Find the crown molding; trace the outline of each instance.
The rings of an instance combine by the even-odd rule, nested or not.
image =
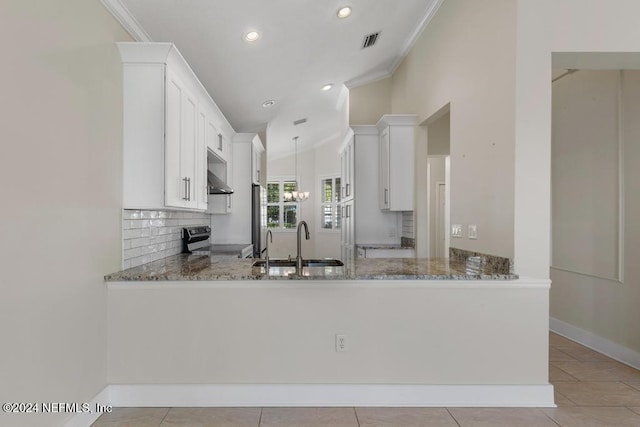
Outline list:
[[[152,42],[152,39],[126,7],[122,4],[121,0],[100,0],[103,5],[133,38],[135,41],[142,42]]]
[[[352,89],[367,84],[393,76],[391,72],[387,69],[379,70],[365,74],[345,82],[344,84],[348,89]]]
[[[406,56],[414,45],[417,40],[422,34],[433,18],[444,1],[445,0],[434,0],[427,8],[419,24],[410,35],[401,48],[399,55],[397,55],[389,70],[390,74],[393,74],[402,61]]]

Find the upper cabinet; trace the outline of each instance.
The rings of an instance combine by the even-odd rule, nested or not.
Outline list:
[[[167,68],[166,73],[165,135],[165,205],[169,207],[181,207],[197,209],[201,196],[199,189],[203,186],[201,171],[203,167],[202,161],[203,141],[199,138],[198,119],[198,99],[176,72]]]
[[[380,180],[379,191],[379,209],[394,211],[414,211],[414,195],[415,169],[414,165],[415,145],[414,139],[416,119],[416,115],[384,115],[377,124],[379,135],[379,176]]]
[[[214,151],[223,159],[230,160],[229,138],[223,135],[234,135],[233,130],[173,43],[132,43],[117,43],[123,64],[123,208],[128,209],[155,209],[170,208],[194,210],[207,210],[207,149]]]
[[[252,153],[251,162],[252,167],[251,169],[252,183],[260,186],[263,178],[262,163],[262,156],[265,150],[260,139],[256,136],[252,141],[251,148]]]
[[[350,132],[345,145],[341,148],[341,179],[340,194],[341,200],[345,201],[353,199],[354,195],[354,186],[355,180],[354,176],[355,172],[355,164],[354,139],[353,132]]]

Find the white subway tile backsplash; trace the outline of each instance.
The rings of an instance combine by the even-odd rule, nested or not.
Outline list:
[[[123,237],[125,240],[128,239],[136,238],[141,236],[141,229],[138,229],[134,230],[123,230]]]
[[[124,251],[124,258],[127,259],[133,258],[141,255],[143,253],[142,252],[141,248],[137,247],[139,248],[129,249]]]
[[[124,210],[122,218],[123,238],[123,264],[124,269],[138,266],[153,261],[178,254],[182,251],[181,231],[184,226],[210,225],[210,215],[204,213],[192,212],[137,210]]]
[[[131,239],[131,247],[134,248],[135,248],[148,245],[149,243],[149,238],[144,238],[140,237],[142,238]]]

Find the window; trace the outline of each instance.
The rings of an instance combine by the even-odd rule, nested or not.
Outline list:
[[[332,176],[321,179],[321,195],[320,199],[321,203],[321,217],[320,226],[321,230],[339,230],[341,227],[341,213],[338,204],[340,201],[340,182],[341,180],[339,176]]]
[[[267,184],[267,225],[268,229],[279,230],[284,230],[295,229],[297,226],[297,218],[299,210],[299,202],[285,201],[283,195],[284,192],[289,192],[296,191],[296,183],[294,179],[288,178],[284,179],[270,180]]]

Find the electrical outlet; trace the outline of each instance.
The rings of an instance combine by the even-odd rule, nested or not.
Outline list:
[[[347,336],[343,334],[336,334],[335,337],[335,351],[338,352],[346,352],[347,350]]]
[[[462,224],[452,224],[451,227],[451,237],[455,237],[458,238],[462,237],[463,231],[463,229]]]
[[[467,235],[469,239],[477,239],[477,225],[473,224],[469,224],[471,225],[468,225],[468,231]]]

